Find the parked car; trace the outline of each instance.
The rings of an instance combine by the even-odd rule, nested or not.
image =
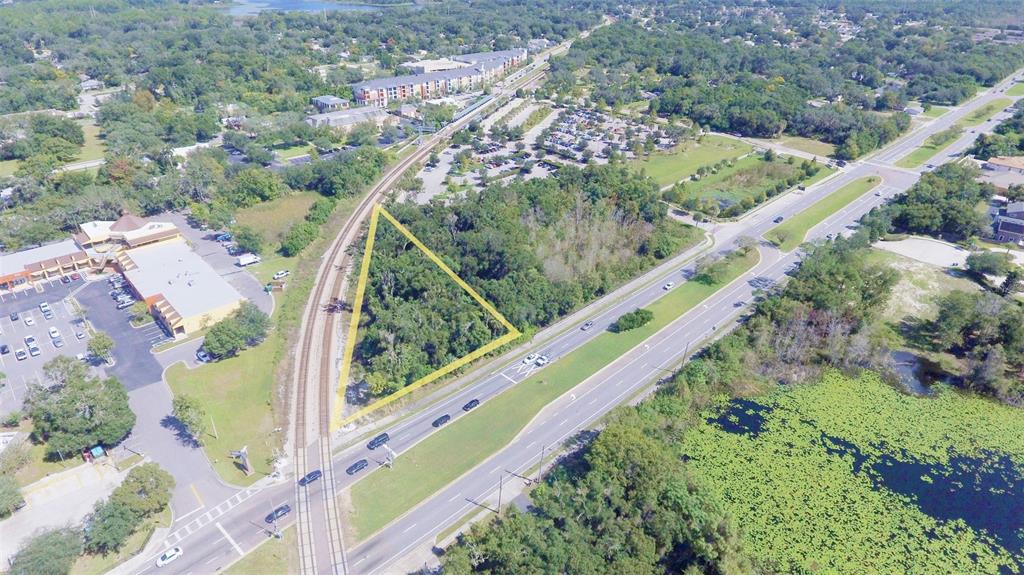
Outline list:
[[[51,310],[47,310],[43,312],[43,316],[45,320],[50,320],[54,319],[54,314]]]
[[[60,280],[62,284],[70,284],[72,280],[67,276],[62,276]]]
[[[63,338],[59,337],[52,339],[52,344],[53,344],[55,348],[60,348],[64,346],[64,342]]]
[[[12,312],[9,317],[12,322],[14,322],[19,320],[19,314],[16,312]]]
[[[277,520],[287,515],[291,510],[290,505],[285,504],[278,507],[265,517],[265,522],[269,524],[273,523]]]
[[[41,302],[38,306],[41,312],[45,312],[50,309],[49,303],[45,302]]]
[[[308,473],[299,480],[298,484],[301,486],[306,486],[315,481],[321,478],[323,474],[321,470],[317,469]]]
[[[61,335],[59,331],[56,327],[51,326],[48,330],[49,337],[52,339],[56,339],[60,337],[61,337]]]
[[[71,280],[76,281],[78,281],[82,279],[82,277],[79,273],[75,272],[77,273],[72,273],[70,276]]]
[[[346,470],[347,475],[353,475],[364,469],[368,466],[368,462],[366,459],[362,459],[350,465]]]
[[[33,335],[26,335],[28,336],[24,336],[23,340],[26,346],[29,347],[35,346],[36,341]]]
[[[279,280],[290,275],[290,271],[286,270],[281,270],[277,272],[272,276],[273,281],[274,280]]]
[[[28,355],[24,349],[20,349],[16,350],[15,355],[18,361],[21,361],[27,359]]]
[[[591,329],[594,325],[594,321],[590,320],[588,320],[581,326],[581,330],[583,331],[587,331]]]
[[[387,433],[383,433],[370,440],[370,441],[367,445],[367,449],[373,450],[380,447],[388,442],[390,438]]]
[[[6,355],[10,353],[10,349],[8,345],[4,344],[5,345],[0,345],[0,355]]]
[[[473,399],[468,402],[462,407],[463,411],[467,412],[477,407],[480,403],[480,399]]]
[[[79,331],[80,332],[76,332],[75,337],[76,335],[76,339],[81,340],[85,338],[86,336],[87,335],[83,332]]]
[[[437,428],[441,427],[447,423],[451,420],[451,416],[449,414],[445,414],[435,419],[432,423],[432,427]]]
[[[125,309],[132,306],[134,304],[134,300],[129,300],[131,301],[120,301],[116,307],[116,309],[121,310]]]
[[[198,361],[205,363],[213,361],[214,357],[203,348],[199,348],[196,353],[196,357]]]
[[[26,315],[24,318],[24,324],[27,326],[34,326],[35,324],[34,318],[30,315]]]
[[[28,350],[30,355],[33,357],[40,356],[41,352],[40,348],[36,346],[31,346]]]
[[[157,568],[165,566],[181,557],[183,554],[181,547],[174,547],[166,551],[158,557],[155,564]]]

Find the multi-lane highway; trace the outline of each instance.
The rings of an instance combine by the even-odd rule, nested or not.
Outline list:
[[[541,445],[550,450],[566,438],[592,424],[608,410],[645,389],[713,333],[723,333],[742,308],[736,302],[750,302],[756,285],[780,279],[797,262],[798,254],[782,254],[769,245],[761,245],[761,260],[749,273],[724,288],[623,357],[611,358],[608,367],[547,407],[514,442],[398,520],[348,552],[348,569],[354,573],[385,573],[409,551],[432,545],[435,535],[479,505],[495,506],[499,477],[527,471],[537,463]],[[739,236],[760,236],[774,226],[774,217],[788,218],[851,181],[872,175],[881,177],[883,183],[811,230],[810,239],[846,231],[862,214],[915,183],[920,171],[896,168],[890,165],[932,135],[1000,96],[1011,82],[1007,80],[935,121],[925,124],[868,159],[852,163],[837,175],[805,190],[785,194],[736,222],[719,225],[710,231],[715,244],[709,251],[728,251]],[[263,519],[278,502],[292,502],[295,496],[294,482],[288,481],[246,495],[245,500],[230,499],[174,533],[170,539],[185,549],[185,556],[164,571],[175,573],[211,573],[222,568],[271,535]],[[540,334],[529,350],[549,355],[553,361],[591,339],[624,311],[649,304],[665,293],[660,286],[666,281],[684,282],[693,265],[684,261],[695,255],[694,250],[667,263]],[[528,376],[521,363],[522,349],[498,360],[499,371],[479,377],[457,391],[443,390],[415,405],[426,408],[381,431],[388,431],[400,465],[402,453],[433,432],[430,422],[443,412],[462,417],[461,405],[474,398],[484,401]],[[369,454],[361,443],[340,451],[332,460],[340,469]],[[969,144],[959,141],[928,163],[939,164]],[[373,470],[369,469],[354,478],[340,473],[336,476],[337,488],[345,487]],[[574,327],[587,318],[595,322],[593,329],[585,332]],[[323,497],[323,480],[310,486],[312,496]],[[287,526],[291,516],[286,516],[280,525]],[[976,129],[990,130],[990,123]]]

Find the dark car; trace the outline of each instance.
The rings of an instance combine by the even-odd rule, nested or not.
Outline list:
[[[582,324],[581,329],[583,331],[587,331],[593,327],[595,321],[589,320]]]
[[[285,504],[278,507],[265,517],[265,522],[269,524],[272,523],[290,513],[291,509],[289,505]]]
[[[368,462],[366,459],[362,459],[350,465],[346,470],[347,475],[353,475],[364,469],[368,466]]]
[[[68,277],[66,276],[62,276],[60,280],[62,284],[70,284],[72,280]]]
[[[468,402],[462,407],[463,411],[469,411],[476,407],[481,403],[478,399],[474,399]]]
[[[315,470],[308,473],[298,481],[299,486],[306,486],[322,477],[322,470]]]
[[[367,449],[373,450],[383,445],[388,442],[390,438],[387,433],[383,433],[370,440],[370,441],[367,445]]]
[[[18,321],[19,317],[19,314],[16,312],[14,312],[10,314],[10,318],[12,322],[14,321]]]
[[[438,428],[450,421],[451,417],[448,413],[439,417],[432,422],[432,426],[435,428]]]
[[[10,349],[8,345],[0,345],[0,355],[6,355],[10,353]]]
[[[775,223],[780,223],[784,220],[783,216],[778,216],[772,221]]]

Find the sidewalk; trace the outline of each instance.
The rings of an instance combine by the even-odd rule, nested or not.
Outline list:
[[[91,512],[96,502],[107,497],[123,480],[128,471],[120,472],[105,458],[102,462],[82,464],[72,469],[48,476],[24,488],[23,493],[27,506],[0,523],[0,565],[7,565],[11,556],[16,553],[19,547],[39,529],[78,524]]]

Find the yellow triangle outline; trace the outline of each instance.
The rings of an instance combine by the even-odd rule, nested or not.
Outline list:
[[[522,335],[504,316],[452,270],[410,231],[383,207],[377,203],[372,210],[365,248],[360,270],[339,378],[339,384],[332,422],[332,430],[350,423],[465,365]],[[507,330],[506,334],[430,373],[388,396],[377,400],[346,417],[341,417],[341,411],[344,404],[344,392],[350,371],[373,250],[380,214],[385,218]]]

